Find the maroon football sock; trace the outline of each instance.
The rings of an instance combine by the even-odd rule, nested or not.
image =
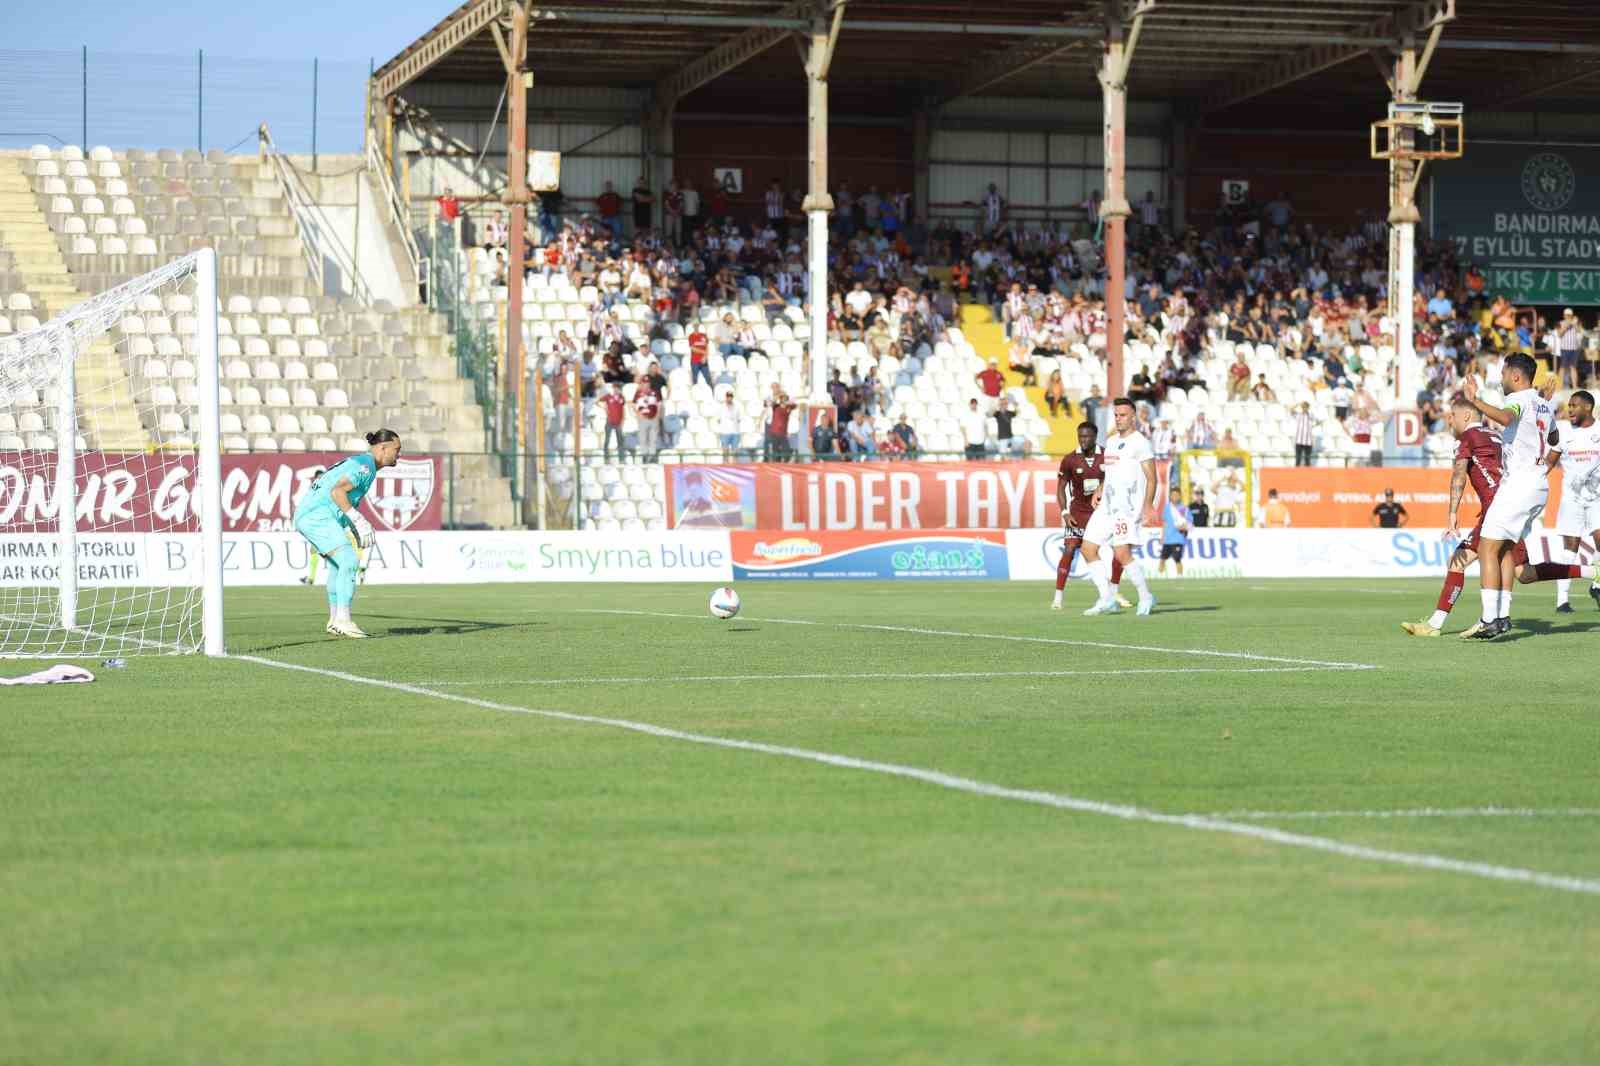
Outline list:
[[[1463,572],[1455,571],[1448,571],[1437,604],[1437,609],[1449,613],[1464,588],[1465,576]]]

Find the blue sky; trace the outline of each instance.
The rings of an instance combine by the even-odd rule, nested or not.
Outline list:
[[[221,55],[265,59],[319,56],[331,60],[384,62],[455,9],[460,0],[390,0],[353,3],[346,0],[274,0],[270,3],[221,3],[211,0],[76,0],[66,3],[19,2],[7,26],[6,48],[28,50],[73,50],[85,45],[92,49],[153,54],[206,52]]]

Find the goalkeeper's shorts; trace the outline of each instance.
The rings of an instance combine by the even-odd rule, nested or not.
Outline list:
[[[313,546],[318,553],[325,556],[330,555],[341,548],[351,546],[352,542],[349,527],[337,512],[320,508],[297,513],[294,518],[294,526]]]

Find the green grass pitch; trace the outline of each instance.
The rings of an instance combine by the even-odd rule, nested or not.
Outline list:
[[[708,618],[705,586],[374,587],[361,590],[355,615],[379,640],[325,639],[322,594],[303,589],[230,592],[231,651],[417,687],[501,708],[233,659],[140,658],[88,685],[0,693],[0,1064],[798,1063],[1595,1064],[1600,1052],[1600,616],[1578,583],[1575,615],[1555,615],[1549,587],[1517,591],[1520,636],[1488,645],[1404,637],[1397,623],[1428,614],[1435,582],[1164,582],[1156,616],[1083,619],[1088,588],[1072,585],[1067,612],[1051,614],[1046,584],[747,584],[733,623]],[[995,786],[1139,809],[1130,819],[757,750],[720,747],[513,708],[564,712],[933,771]],[[1293,835],[1277,840],[1144,815],[1202,813]],[[1482,866],[1433,868],[1354,853],[1359,848]],[[1571,879],[1540,884],[1479,875],[1489,868]],[[1477,590],[1468,587],[1452,627],[1471,621]]]

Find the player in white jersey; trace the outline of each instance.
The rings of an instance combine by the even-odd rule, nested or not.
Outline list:
[[[1510,631],[1511,589],[1515,579],[1514,545],[1526,537],[1548,502],[1549,445],[1555,422],[1555,406],[1533,387],[1538,365],[1530,355],[1519,352],[1506,357],[1501,376],[1508,393],[1501,407],[1480,400],[1476,379],[1470,376],[1464,381],[1463,394],[1486,419],[1502,428],[1504,478],[1485,514],[1478,548],[1482,583],[1482,615],[1472,634],[1475,639],[1492,640]]]
[[[1577,390],[1570,396],[1567,407],[1568,422],[1560,427],[1555,447],[1563,474],[1562,489],[1555,531],[1562,535],[1567,563],[1576,563],[1580,541],[1585,537],[1600,546],[1600,507],[1600,424],[1594,417],[1594,396],[1586,390]],[[1569,601],[1570,579],[1557,581],[1557,610],[1564,613],[1572,611]],[[1589,590],[1590,597],[1600,606],[1600,583],[1594,583]]]
[[[1101,549],[1110,545],[1125,574],[1135,585],[1139,594],[1137,616],[1148,616],[1156,604],[1140,565],[1133,557],[1132,547],[1138,541],[1142,525],[1159,525],[1154,508],[1156,485],[1154,454],[1150,441],[1138,431],[1136,408],[1131,400],[1121,396],[1113,402],[1114,429],[1103,446],[1103,484],[1094,497],[1095,509],[1084,532],[1083,555],[1100,595],[1097,603],[1083,613],[1089,615],[1117,613],[1118,605],[1110,581],[1110,561],[1101,557]]]

